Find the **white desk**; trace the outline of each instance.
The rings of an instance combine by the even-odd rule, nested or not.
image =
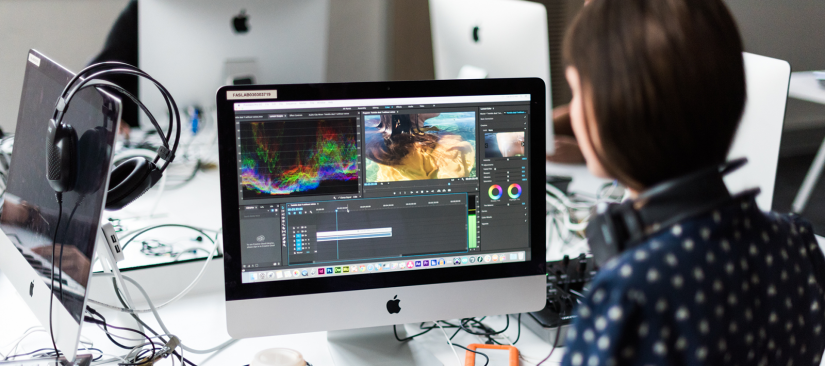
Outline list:
[[[178,189],[164,192],[155,217],[144,217],[154,204],[157,192],[155,188],[126,209],[106,215],[121,218],[129,230],[161,223],[182,223],[214,229],[220,226],[220,211],[218,173],[214,170],[201,174],[188,185]],[[226,332],[223,283],[223,262],[215,259],[210,265],[202,281],[190,294],[177,302],[159,311],[169,329],[190,347],[202,349],[210,348],[230,339]],[[255,353],[266,348],[283,347],[297,349],[314,366],[334,364],[328,349],[325,332],[312,333],[241,340],[210,359],[206,365],[247,365]],[[139,281],[149,292],[156,304],[165,301],[185,287],[203,264],[198,261],[150,269],[124,272]],[[0,273],[0,352],[6,352],[8,344],[30,327],[40,325],[5,277]],[[523,355],[534,365],[550,352],[551,346],[523,326],[517,346]],[[456,365],[455,357],[439,329],[413,340],[428,349],[445,365]],[[95,346],[107,353],[120,355],[126,352],[114,346],[96,326],[85,324],[81,335],[92,340]],[[113,305],[117,304],[109,281],[95,278],[89,290],[91,298]],[[120,264],[143,265],[158,261],[154,258],[147,258],[139,253],[139,239],[125,250],[128,259]],[[21,345],[23,351],[52,347],[47,332],[29,336]],[[110,323],[135,327],[134,321],[126,315],[91,305],[105,316]],[[462,332],[454,339],[457,344],[483,343],[480,339]],[[493,316],[484,323],[498,330],[506,323],[504,316]],[[491,355],[491,365],[506,364],[506,355],[502,352],[484,352]],[[201,366],[208,356],[185,353],[186,357]],[[148,314],[140,317],[156,331],[161,331],[153,317]],[[506,334],[515,341],[517,328],[514,317]],[[558,364],[563,354],[563,347],[556,351],[548,364]],[[136,290],[130,290],[138,308],[145,308]],[[179,230],[173,232],[184,239],[197,234]],[[419,324],[410,324],[407,334],[414,334]],[[146,234],[147,239],[167,234],[159,230],[156,234]],[[463,361],[465,351],[458,349],[458,354]],[[159,364],[171,366],[171,361],[167,360]],[[142,217],[136,220],[128,217]]]
[[[825,104],[825,87],[822,87],[815,78],[812,71],[803,71],[801,72],[793,72],[791,76],[788,96],[798,99],[821,104]]]
[[[222,261],[216,259],[210,266],[204,279],[188,296],[160,311],[166,325],[190,347],[203,349],[212,347],[228,339],[225,322]],[[168,214],[164,217],[129,221],[124,221],[128,225],[141,226],[158,221],[187,223],[207,227],[220,222],[218,195],[217,171],[202,174],[190,184],[178,190],[165,192],[158,212]],[[207,365],[246,365],[255,353],[266,348],[283,347],[297,349],[313,366],[334,365],[327,344],[325,332],[311,333],[241,340],[208,360]],[[40,325],[4,276],[0,274],[0,352],[8,351],[8,344],[30,327]],[[152,295],[156,302],[161,302],[177,293],[192,278],[203,262],[191,262],[147,270],[126,272],[147,287],[160,283]],[[593,193],[606,181],[590,176],[585,167],[548,164],[548,174],[574,176],[571,190]],[[521,365],[533,365],[550,353],[551,346],[523,326],[517,347],[528,361]],[[429,350],[445,365],[455,365],[455,357],[438,329],[413,341]],[[95,342],[93,346],[111,354],[124,354],[123,350],[116,348],[97,327],[85,324],[81,335]],[[90,289],[90,297],[113,305],[117,303],[107,282],[96,279]],[[47,333],[38,333],[27,338],[20,346],[23,352],[52,347]],[[118,217],[145,212],[141,210],[154,202],[154,192],[150,192],[128,210],[117,213]],[[134,322],[125,315],[97,307],[111,323],[134,327]],[[453,340],[459,344],[481,343],[478,338],[462,332]],[[486,319],[484,323],[498,330],[504,326],[504,316],[494,316]],[[506,364],[506,356],[501,352],[487,352],[491,357],[491,365]],[[210,356],[185,353],[184,356],[200,366]],[[564,348],[559,348],[545,365],[558,364],[564,353]],[[517,325],[512,320],[510,328],[504,333],[511,339],[516,339]],[[141,317],[156,330],[160,330],[152,316]],[[418,324],[408,324],[408,334],[415,334]],[[465,352],[458,350],[463,364]],[[821,246],[825,244],[825,239],[818,237]],[[166,360],[160,365],[170,365],[172,361]],[[179,281],[170,281],[169,278],[183,278]],[[137,301],[139,307],[144,307],[143,302]]]

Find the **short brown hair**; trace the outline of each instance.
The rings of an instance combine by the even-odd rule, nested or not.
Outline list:
[[[742,44],[734,19],[721,0],[592,0],[581,12],[573,22],[566,36],[563,49],[565,64],[577,69],[584,94],[591,98],[595,124],[601,146],[593,146],[606,171],[631,188],[642,189],[711,165],[724,162],[743,111],[746,95]]]

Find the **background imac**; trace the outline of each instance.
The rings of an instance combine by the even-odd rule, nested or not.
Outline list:
[[[139,67],[154,77],[169,90],[182,110],[192,105],[211,110],[215,103],[215,92],[220,86],[236,84],[278,84],[323,82],[326,78],[328,39],[329,0],[243,0],[239,1],[205,0],[141,0],[139,4]],[[152,110],[161,110],[166,107],[162,98],[145,80],[140,79],[140,99]]]
[[[518,77],[539,77],[545,82],[547,114],[546,137],[546,150],[549,155],[553,152],[552,100],[550,90],[550,56],[548,36],[547,10],[542,4],[525,1],[503,0],[429,0],[435,75],[437,79],[513,78]]]

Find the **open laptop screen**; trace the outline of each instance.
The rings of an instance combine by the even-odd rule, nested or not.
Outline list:
[[[62,270],[55,268],[55,293],[72,316],[79,322],[82,316],[84,301],[106,190],[116,128],[120,115],[120,101],[107,93],[91,88],[80,91],[72,101],[63,121],[72,126],[77,137],[76,152],[77,159],[75,188],[63,194],[62,212],[58,210],[58,204],[53,190],[46,179],[47,128],[57,99],[73,73],[33,50],[29,53],[14,140],[14,146],[0,220],[0,227],[29,263],[47,284],[51,286],[52,254],[54,249],[56,259],[63,247]],[[56,247],[52,247],[56,227]],[[57,290],[62,281],[62,294]]]

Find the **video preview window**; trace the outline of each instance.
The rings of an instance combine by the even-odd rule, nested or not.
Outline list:
[[[485,133],[484,152],[485,159],[486,158],[519,157],[525,156],[525,134],[523,130],[518,132]]]
[[[407,114],[373,114],[364,116],[365,130],[366,183],[437,179],[464,178],[477,177],[475,153],[476,149],[476,113],[472,111],[464,112]]]
[[[337,194],[358,194],[357,143],[357,124],[354,118],[347,119],[331,119],[253,122],[240,124],[241,181],[243,199],[253,199],[289,196],[307,196]]]

